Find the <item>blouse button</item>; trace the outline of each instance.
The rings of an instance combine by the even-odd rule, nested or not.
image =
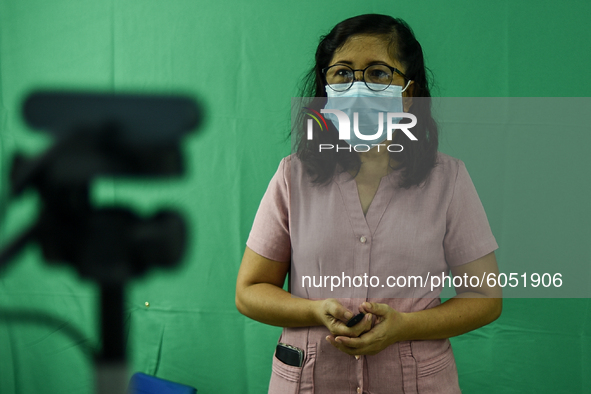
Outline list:
[[[367,239],[365,236],[363,236],[360,238],[360,242],[362,243],[366,243]]]
[[[361,388],[359,387],[357,387],[357,393],[360,394],[361,392]]]
[[[355,355],[355,357],[358,361],[360,359],[360,355]]]

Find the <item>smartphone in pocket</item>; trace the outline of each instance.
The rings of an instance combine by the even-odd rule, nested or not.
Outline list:
[[[279,343],[276,348],[275,357],[280,361],[287,365],[299,367],[303,366],[304,356],[304,352],[302,349],[283,343]]]

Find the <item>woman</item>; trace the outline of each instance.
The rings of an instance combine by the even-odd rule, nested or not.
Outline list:
[[[421,47],[408,26],[401,20],[374,14],[355,17],[339,23],[318,45],[315,65],[308,80],[309,90],[325,104],[324,111],[339,108],[339,97],[383,97],[417,115],[418,123],[411,131],[418,141],[409,143],[408,134],[395,131],[393,142],[404,149],[343,149],[318,152],[318,143],[342,144],[336,126],[308,141],[305,131],[299,133],[298,152],[282,161],[260,205],[246,248],[237,280],[236,303],[240,313],[264,323],[284,327],[274,359],[269,393],[460,393],[455,363],[448,339],[493,322],[501,313],[501,290],[485,282],[478,286],[455,282],[457,295],[441,305],[439,296],[442,287],[431,278],[431,286],[417,285],[417,277],[428,281],[429,275],[445,275],[450,269],[454,277],[469,278],[498,273],[494,252],[497,247],[478,197],[462,162],[437,152],[437,129],[430,113],[429,91]],[[392,279],[405,279],[415,278],[415,286],[393,285]],[[288,270],[291,277],[291,294],[282,289]],[[359,312],[364,314],[362,320],[350,327],[346,323]],[[383,133],[375,140],[390,144]],[[368,275],[380,281],[367,284]],[[354,282],[357,277],[364,278],[366,283]]]

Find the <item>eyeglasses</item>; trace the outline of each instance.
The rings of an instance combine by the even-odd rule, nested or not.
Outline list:
[[[379,91],[385,90],[393,83],[403,85],[408,78],[400,71],[396,68],[381,64],[371,65],[363,69],[359,69],[355,70],[346,65],[340,64],[335,65],[324,68],[322,72],[329,87],[336,91],[345,91],[351,88],[355,80],[355,72],[362,71],[363,74],[362,79],[370,90]],[[402,78],[404,81],[399,80]]]

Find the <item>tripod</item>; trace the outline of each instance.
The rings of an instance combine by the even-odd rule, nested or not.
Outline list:
[[[45,259],[51,263],[65,263],[73,265],[81,276],[96,281],[100,288],[100,313],[102,348],[96,359],[98,393],[125,393],[127,378],[123,312],[125,282],[156,266],[173,267],[180,261],[185,248],[186,228],[183,218],[176,212],[164,210],[145,220],[128,209],[116,207],[97,209],[90,204],[89,191],[92,180],[98,175],[119,176],[166,177],[181,175],[184,171],[179,139],[197,125],[201,113],[193,100],[182,97],[169,97],[67,93],[37,93],[28,98],[24,106],[25,118],[31,126],[48,130],[58,140],[47,152],[31,160],[19,155],[15,156],[11,172],[11,192],[15,197],[28,188],[35,188],[41,197],[42,208],[36,223],[19,236],[0,253],[0,267],[5,264],[29,242],[36,242],[40,245]]]

